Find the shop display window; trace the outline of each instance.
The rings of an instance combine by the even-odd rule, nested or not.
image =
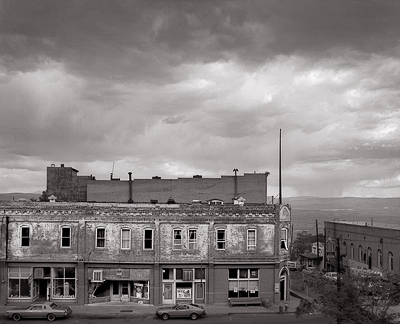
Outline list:
[[[76,273],[75,268],[69,267],[57,267],[53,269],[53,299],[75,299],[76,283]]]
[[[229,269],[228,272],[229,283],[228,286],[228,298],[247,297],[258,297],[259,285],[259,277],[258,273],[259,273],[258,269]]]
[[[32,298],[31,297],[31,268],[9,267],[9,293],[8,298],[28,299]]]

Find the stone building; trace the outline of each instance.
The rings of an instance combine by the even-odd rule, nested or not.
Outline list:
[[[289,273],[286,266],[290,243],[290,207],[286,205],[248,204],[241,206],[237,205],[197,203],[191,204],[141,204],[43,203],[32,202],[21,204],[3,203],[0,212],[0,304],[30,303],[39,300],[49,300],[79,305],[119,300],[160,305],[183,301],[210,304],[227,304],[230,298],[261,297],[276,303],[289,298]]]
[[[325,242],[326,260],[325,268],[329,271],[336,271],[337,265],[337,243],[339,238],[340,250],[340,258],[344,265],[356,269],[360,269],[376,271],[392,271],[400,275],[400,229],[386,228],[374,226],[368,222],[325,221],[326,244]]]

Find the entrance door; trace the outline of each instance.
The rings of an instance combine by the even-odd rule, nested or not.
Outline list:
[[[129,301],[130,299],[130,283],[127,281],[112,281],[111,288],[111,301]]]
[[[111,301],[119,301],[121,300],[120,289],[119,291],[120,282],[118,281],[112,281],[111,294]]]
[[[205,301],[204,296],[205,284],[203,283],[195,283],[195,303],[204,303]]]
[[[164,283],[163,292],[163,304],[173,304],[173,283]]]

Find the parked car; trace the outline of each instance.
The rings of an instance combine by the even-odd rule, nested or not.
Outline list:
[[[11,318],[15,321],[18,321],[23,318],[45,318],[50,321],[54,321],[56,318],[65,317],[72,313],[72,309],[68,306],[62,306],[57,304],[53,302],[47,302],[40,304],[33,304],[26,308],[17,308],[11,309],[6,311],[6,317]]]
[[[337,272],[327,272],[325,273],[325,277],[326,277],[333,280],[337,280]]]
[[[195,304],[178,303],[178,304],[171,306],[158,308],[155,314],[164,320],[168,320],[169,318],[186,317],[190,318],[195,321],[198,317],[206,315],[206,311],[202,306]]]

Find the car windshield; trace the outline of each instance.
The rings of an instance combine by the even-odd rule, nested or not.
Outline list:
[[[57,308],[58,305],[54,303],[53,303],[49,306],[53,309]]]

